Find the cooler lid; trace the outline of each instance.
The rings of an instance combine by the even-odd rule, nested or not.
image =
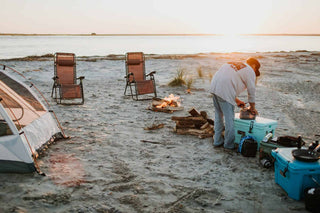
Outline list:
[[[296,147],[290,148],[277,148],[276,150],[272,150],[272,155],[283,164],[289,164],[289,168],[293,169],[294,170],[305,170],[320,169],[320,160],[319,160],[315,162],[306,162],[300,161],[295,159],[292,154],[292,150],[297,149]]]
[[[277,125],[277,121],[275,120],[265,118],[257,116],[255,120],[248,120],[240,119],[239,117],[240,113],[235,113],[235,119],[234,119],[235,121],[240,123],[247,124],[253,121],[255,125],[261,126],[276,125]]]

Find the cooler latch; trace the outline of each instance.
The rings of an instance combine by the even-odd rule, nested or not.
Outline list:
[[[254,121],[252,121],[250,122],[249,131],[247,132],[252,133],[253,125],[254,125]]]
[[[280,169],[280,174],[284,177],[286,177],[286,172],[288,171],[289,163],[289,161],[286,167],[283,171],[281,170]]]

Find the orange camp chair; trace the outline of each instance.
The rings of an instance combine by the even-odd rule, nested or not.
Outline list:
[[[154,77],[155,71],[152,72],[146,75],[145,68],[145,58],[143,53],[141,52],[130,52],[126,53],[126,85],[124,93],[124,95],[132,96],[133,99],[138,100],[138,96],[147,94],[154,93],[154,97],[157,97],[156,88]],[[130,92],[131,93],[127,94],[127,90],[128,86],[130,88]],[[149,78],[148,80],[145,78]]]
[[[51,95],[57,102],[59,104],[83,104],[84,102],[83,86],[82,81],[84,79],[84,75],[78,78],[76,76],[76,59],[75,54],[71,53],[56,53],[54,59],[54,76],[53,78],[54,82]],[[72,99],[81,99],[80,103],[71,102],[67,101]],[[80,80],[79,84],[77,84],[77,80]],[[66,100],[63,103],[62,100]]]

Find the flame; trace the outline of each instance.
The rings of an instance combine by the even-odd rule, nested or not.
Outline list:
[[[168,95],[170,96],[164,98],[162,103],[161,104],[156,106],[156,108],[164,108],[168,106],[175,107],[179,107],[180,105],[180,96],[175,96],[172,94]]]

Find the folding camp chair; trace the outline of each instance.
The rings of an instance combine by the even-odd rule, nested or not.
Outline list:
[[[124,93],[124,95],[132,96],[133,99],[138,100],[138,96],[147,94],[154,93],[154,97],[157,97],[156,88],[154,77],[155,71],[152,72],[146,75],[145,68],[145,58],[143,53],[141,52],[129,52],[127,53],[126,54],[126,77],[125,75],[126,81],[126,85]],[[130,92],[131,93],[127,94],[127,90],[128,86],[130,90]],[[147,79],[148,76],[148,81]]]
[[[83,104],[84,102],[83,86],[82,81],[85,77],[83,76],[76,78],[76,59],[75,54],[71,53],[56,53],[54,59],[54,76],[53,78],[54,82],[51,95],[56,101],[57,103],[62,104]],[[67,101],[72,99],[81,99],[80,103],[71,102]],[[79,84],[77,84],[77,80],[79,80]],[[62,100],[66,100],[63,103]]]

